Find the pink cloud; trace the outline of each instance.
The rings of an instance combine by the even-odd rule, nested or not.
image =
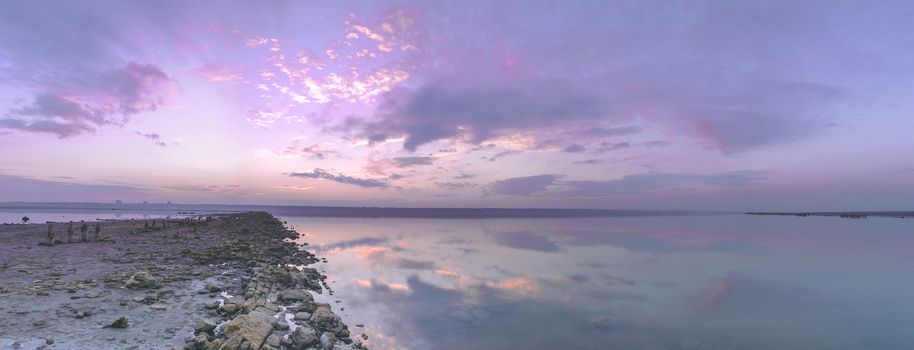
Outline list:
[[[212,82],[239,83],[245,81],[242,70],[230,64],[220,64],[208,63],[203,66],[195,70],[194,73],[198,76]]]
[[[121,125],[132,115],[156,110],[161,104],[170,80],[166,74],[154,65],[131,62],[124,67],[98,75],[93,80],[76,82],[69,90],[40,93],[36,95],[31,104],[21,107],[13,108],[5,119],[0,119],[0,127],[23,131],[55,134],[62,139],[94,131],[101,126],[110,125]]]

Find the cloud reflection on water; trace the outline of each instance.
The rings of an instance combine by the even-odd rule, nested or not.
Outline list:
[[[846,325],[856,318],[875,319],[868,309],[847,308],[865,298],[868,285],[856,285],[852,288],[833,288],[864,276],[838,254],[825,254],[851,245],[862,236],[831,224],[796,227],[793,222],[774,218],[780,229],[757,224],[756,218],[726,217],[575,220],[450,220],[289,218],[311,234],[304,238],[319,255],[329,254],[331,262],[321,266],[337,281],[333,286],[345,309],[342,316],[350,323],[363,323],[372,349],[508,349],[512,348],[639,349],[748,349],[836,347],[867,341],[889,342],[914,339],[897,334],[872,340],[865,328],[851,332]],[[813,255],[804,245],[796,245],[799,236],[820,236],[830,240],[820,240]],[[882,235],[883,242],[907,242],[903,235]],[[842,265],[847,275],[838,280],[827,273]],[[891,291],[885,300],[903,301],[901,291]],[[897,288],[912,292],[911,287],[895,282]],[[906,227],[883,227],[889,233]],[[889,283],[872,275],[874,282]],[[896,265],[880,265],[888,271]]]

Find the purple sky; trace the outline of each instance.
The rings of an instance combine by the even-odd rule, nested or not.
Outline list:
[[[877,210],[914,209],[914,3],[903,1],[654,2],[650,1],[337,2],[2,1],[0,13],[0,200],[93,201],[152,201],[323,205],[561,207],[766,210]]]

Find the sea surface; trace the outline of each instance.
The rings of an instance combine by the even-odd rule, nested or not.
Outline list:
[[[299,242],[308,242],[308,249],[329,261],[314,266],[326,273],[334,293],[318,295],[318,299],[332,304],[356,336],[365,333],[371,349],[914,349],[914,219],[715,215],[582,218],[436,219],[312,217],[277,215],[302,235]],[[43,212],[0,212],[0,222],[17,222],[22,215],[45,221]],[[111,212],[80,213],[82,218],[108,218]]]

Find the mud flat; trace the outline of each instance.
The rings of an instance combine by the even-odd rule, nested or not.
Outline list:
[[[315,303],[312,294],[330,291],[323,275],[309,266],[319,259],[290,242],[299,235],[265,212],[245,213],[175,219],[106,221],[99,224],[100,232],[95,238],[95,223],[87,223],[89,233],[81,235],[81,223],[74,223],[73,243],[68,243],[67,223],[53,223],[54,245],[48,244],[48,224],[0,225],[0,349],[328,349],[364,349],[368,340],[364,334],[352,334],[329,304]]]

